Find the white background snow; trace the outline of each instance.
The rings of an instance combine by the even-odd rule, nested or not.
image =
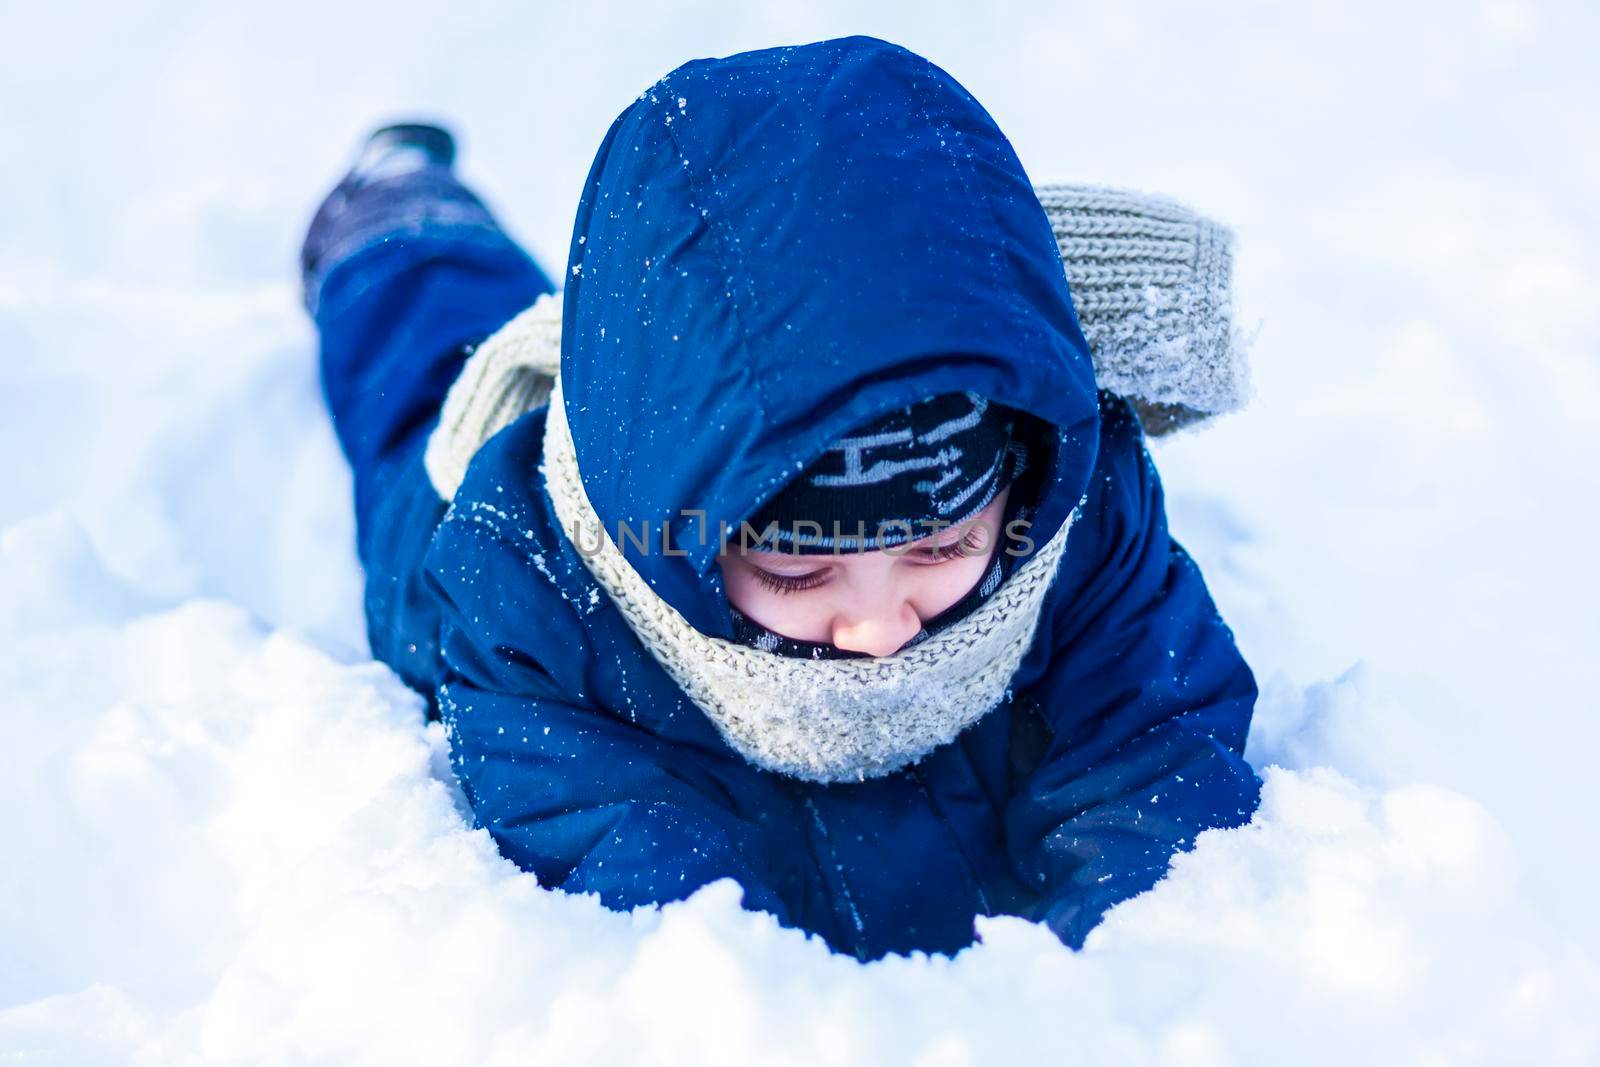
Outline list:
[[[336,4],[9,5],[0,24],[0,982],[0,1062],[657,1063],[1538,1064],[1598,1062],[1600,635],[1593,539],[1600,513],[1599,94],[1591,48],[1600,24],[1591,5],[1486,3],[850,4]],[[1175,196],[1237,227],[1240,319],[1255,332],[1255,395],[1248,411],[1158,449],[1174,530],[1199,559],[1264,688],[1251,755],[1266,772],[1265,806],[1250,827],[1206,835],[1157,889],[1117,910],[1079,954],[1019,919],[981,922],[982,943],[953,961],[911,957],[863,967],[737,906],[732,884],[631,916],[539,889],[461,819],[438,734],[419,725],[419,703],[365,653],[346,473],[319,401],[313,333],[297,304],[294,255],[309,214],[371,123],[420,112],[458,124],[466,172],[516,233],[559,275],[580,182],[609,120],[653,79],[688,58],[856,32],[898,40],[948,68],[991,109],[1036,179],[1117,184]]]

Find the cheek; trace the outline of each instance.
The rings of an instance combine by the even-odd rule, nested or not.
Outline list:
[[[975,588],[988,568],[992,554],[979,554],[956,558],[937,566],[922,568],[924,574],[918,582],[919,590],[918,614],[925,620],[930,619],[957,603]]]
[[[749,574],[748,570],[741,567],[722,565],[725,591],[730,604],[762,627],[795,640],[824,643],[831,640],[831,613],[816,595],[785,594],[774,591]]]

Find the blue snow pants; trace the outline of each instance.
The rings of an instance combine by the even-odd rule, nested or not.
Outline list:
[[[431,718],[440,665],[434,627],[415,625],[434,610],[423,589],[420,562],[447,504],[438,497],[423,468],[422,453],[446,393],[472,348],[543,294],[555,290],[549,276],[503,230],[479,200],[447,168],[434,166],[363,185],[346,181],[325,200],[308,230],[301,256],[304,301],[318,328],[322,385],[336,434],[353,471],[358,554],[366,575],[365,601],[371,651],[429,700]]]

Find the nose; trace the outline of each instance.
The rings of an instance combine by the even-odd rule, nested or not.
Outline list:
[[[902,601],[896,605],[880,612],[849,617],[842,616],[835,620],[831,635],[832,643],[842,650],[862,652],[872,656],[887,656],[899,650],[921,630],[921,620],[909,603]]]

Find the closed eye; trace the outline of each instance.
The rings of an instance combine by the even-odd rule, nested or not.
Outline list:
[[[914,550],[911,554],[928,565],[933,565],[946,562],[953,559],[982,553],[987,546],[987,534],[979,525],[973,524],[959,541],[938,545],[925,549]]]
[[[828,579],[826,570],[820,570],[801,575],[783,575],[774,573],[752,565],[751,571],[759,583],[773,591],[786,594],[810,589],[822,584]]]

